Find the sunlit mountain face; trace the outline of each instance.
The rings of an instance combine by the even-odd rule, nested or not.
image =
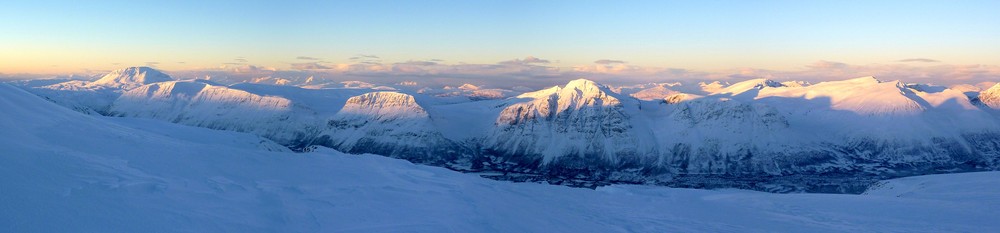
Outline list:
[[[999,2],[710,2],[654,1],[612,2],[530,1],[186,2],[71,2],[57,0],[7,3],[0,10],[0,175],[0,227],[9,232],[952,232],[1000,232],[1000,60]]]
[[[661,83],[630,86],[610,86],[586,79],[571,80],[567,84],[531,91],[481,87],[470,84],[432,89],[411,83],[378,85],[362,81],[326,82],[314,79],[300,84],[247,82],[225,85],[207,80],[177,80],[151,67],[134,67],[113,71],[96,81],[71,81],[41,86],[21,85],[24,89],[60,105],[85,114],[157,120],[192,126],[254,134],[303,153],[325,147],[353,154],[376,154],[503,180],[540,182],[590,188],[611,184],[641,184],[675,187],[739,188],[773,192],[861,193],[878,180],[916,175],[990,170],[997,169],[1000,119],[993,106],[993,87],[978,93],[936,85],[888,81],[867,77],[817,83],[755,79],[736,82]],[[501,95],[482,95],[487,90]]]

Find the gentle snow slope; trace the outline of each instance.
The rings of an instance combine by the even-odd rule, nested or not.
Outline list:
[[[377,156],[351,156],[331,151],[303,154],[266,152],[244,144],[204,144],[166,136],[191,130],[160,129],[155,133],[126,126],[143,123],[116,124],[106,118],[83,115],[60,107],[7,84],[0,84],[0,159],[0,232],[100,232],[199,231],[224,232],[271,231],[296,232],[552,232],[853,232],[939,232],[952,231],[989,232],[1000,228],[1000,194],[996,188],[1000,172],[906,178],[899,181],[909,184],[923,184],[921,189],[911,189],[904,196],[884,195],[775,194],[732,190],[714,191],[635,186],[611,186],[593,190],[525,183],[508,183]],[[230,137],[236,133],[204,130],[201,137]],[[955,191],[941,195],[939,184]]]

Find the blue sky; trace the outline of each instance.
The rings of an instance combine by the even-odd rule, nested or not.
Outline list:
[[[858,65],[893,64],[902,59],[922,58],[955,65],[1000,65],[1000,15],[1000,1],[88,1],[22,1],[5,3],[0,14],[0,73],[52,73],[110,69],[127,65],[151,64],[166,70],[202,69],[242,63],[285,70],[301,62],[323,62],[328,66],[354,62],[349,58],[361,55],[376,55],[381,63],[434,60],[444,64],[489,64],[531,56],[551,61],[543,65],[570,70],[602,59],[621,60],[632,66],[672,68],[712,71],[745,68],[772,70],[802,70],[821,60]],[[315,57],[321,60],[295,59],[301,56]]]

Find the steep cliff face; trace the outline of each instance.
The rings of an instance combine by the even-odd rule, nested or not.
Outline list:
[[[615,96],[605,87],[588,80],[573,80],[563,87],[555,87],[537,92],[527,93],[515,98],[516,100],[527,99],[523,102],[514,102],[504,107],[495,121],[494,126],[484,137],[484,146],[492,151],[518,163],[538,166],[560,174],[562,170],[603,170],[634,166],[651,153],[653,148],[644,147],[639,134],[634,133],[635,129],[620,97]]]
[[[761,155],[762,150],[778,146],[785,139],[778,136],[789,131],[789,120],[774,108],[766,105],[724,98],[713,98],[709,97],[680,102],[671,107],[669,115],[657,121],[654,131],[660,139],[658,143],[663,154],[659,161],[651,167],[668,170],[672,173],[717,174],[763,172],[773,167],[760,167],[760,165],[769,165]]]
[[[442,164],[455,161],[459,156],[462,148],[443,137],[433,124],[429,114],[419,105],[411,95],[395,92],[380,91],[363,94],[349,98],[343,108],[327,121],[326,127],[315,143],[328,146],[349,153],[372,153],[407,159],[413,161],[436,164]]]

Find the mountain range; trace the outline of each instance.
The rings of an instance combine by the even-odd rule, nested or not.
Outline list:
[[[845,232],[862,231],[885,232],[989,232],[1000,227],[996,211],[1000,206],[1000,171],[920,176],[880,181],[860,195],[830,194],[776,194],[733,189],[721,190],[686,189],[635,185],[606,185],[593,190],[550,185],[496,181],[444,169],[380,156],[349,155],[321,146],[310,152],[295,153],[270,140],[252,134],[187,126],[153,119],[88,115],[69,110],[6,83],[0,84],[0,174],[3,190],[0,207],[0,227],[9,232],[140,232],[153,231],[204,232],[568,232]],[[411,102],[393,94],[377,93],[349,101],[367,106],[406,110],[392,115],[413,120],[399,125],[418,124],[423,114],[411,105],[387,105],[387,101]],[[351,115],[372,113],[351,106]],[[384,135],[396,135],[406,131],[393,131]]]
[[[362,82],[321,84],[312,79],[302,86],[284,86],[255,83],[220,84],[207,80],[177,80],[150,67],[132,67],[112,72],[95,81],[72,81],[43,85],[20,85],[23,89],[70,109],[93,115],[153,119],[193,126],[255,134],[297,151],[311,151],[323,146],[353,154],[376,154],[483,175],[495,179],[542,182],[589,187],[612,183],[655,184],[682,187],[731,187],[780,192],[828,192],[859,193],[879,179],[916,175],[1000,169],[1000,85],[973,94],[940,86],[881,80],[871,77],[815,83],[753,79],[735,83],[715,82],[690,85],[664,83],[629,87],[612,87],[581,78],[563,85],[530,92],[483,88],[471,84],[437,90],[417,89],[411,85],[379,86]]]

